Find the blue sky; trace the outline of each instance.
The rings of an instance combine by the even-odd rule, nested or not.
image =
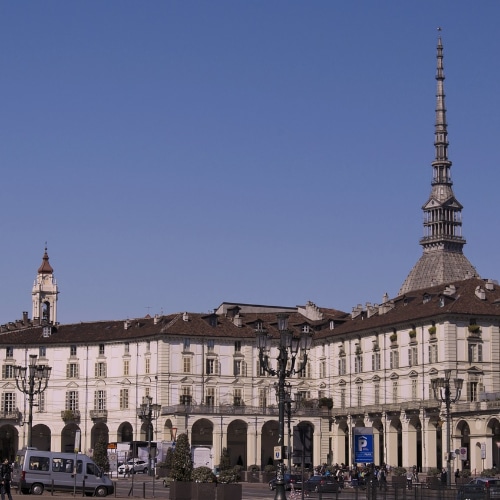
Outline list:
[[[106,319],[120,319],[180,311],[206,312],[225,301],[296,306],[310,300],[321,306],[349,310],[358,303],[380,302],[385,291],[394,296],[421,253],[422,207],[430,192],[433,147],[437,26],[443,26],[446,104],[455,195],[463,205],[465,253],[483,277],[498,279],[500,152],[499,33],[500,4],[497,0],[389,1],[251,1],[5,0],[0,3],[0,159],[2,171],[1,221],[2,237],[0,324],[21,317],[23,309],[31,312],[31,288],[46,243],[60,288],[58,318],[62,323]]]

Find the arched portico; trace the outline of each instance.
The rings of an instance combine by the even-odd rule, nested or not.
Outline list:
[[[32,433],[32,445],[39,450],[46,451],[51,451],[51,431],[49,427],[43,424],[38,424],[33,426]]]

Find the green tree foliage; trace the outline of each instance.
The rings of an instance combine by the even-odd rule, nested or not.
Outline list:
[[[186,433],[183,433],[178,436],[172,458],[172,463],[171,474],[173,479],[177,481],[191,481],[193,465],[191,457],[191,450],[189,441]]]
[[[93,458],[94,462],[104,471],[109,471],[109,461],[107,451],[107,443],[102,435],[100,436],[94,447]]]
[[[220,464],[219,466],[221,471],[231,469],[231,466],[229,454],[227,448],[223,448],[222,454],[220,458]]]
[[[172,468],[173,458],[173,448],[171,447],[170,446],[167,450],[165,460],[165,466],[167,469],[171,469]]]

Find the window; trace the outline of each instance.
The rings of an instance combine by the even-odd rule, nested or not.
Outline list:
[[[398,401],[398,381],[396,380],[395,379],[392,383],[392,401],[393,403],[397,403]]]
[[[417,400],[418,398],[418,380],[416,379],[412,379],[411,382],[411,388],[412,396],[412,400]]]
[[[40,346],[39,349],[39,357],[41,358],[45,358],[46,356],[46,346]]]
[[[218,363],[216,359],[214,358],[210,358],[206,359],[206,374],[208,375],[217,373]]]
[[[6,358],[13,358],[13,348],[12,346],[8,346],[7,348],[6,346]]]
[[[13,414],[16,410],[16,396],[15,392],[4,392],[6,393],[2,393],[2,399],[1,403],[2,411],[6,413],[7,414]]]
[[[207,348],[208,352],[214,352],[214,346],[215,344],[213,339],[209,339],[207,342]]]
[[[123,375],[128,376],[130,372],[130,361],[126,359],[127,360],[123,360]]]
[[[359,373],[363,371],[363,358],[361,354],[359,354],[355,356],[355,373]]]
[[[125,354],[129,354],[130,350],[130,347],[129,342],[125,342],[124,346],[124,350]]]
[[[233,398],[233,402],[234,406],[239,406],[243,404],[242,389],[236,388],[234,389]]]
[[[242,346],[241,341],[237,340],[234,344],[234,348],[236,353],[240,353],[241,351]]]
[[[436,343],[428,346],[429,356],[429,363],[437,363],[438,361],[438,346]]]
[[[184,351],[189,351],[190,347],[190,339],[188,338],[184,338],[183,343],[183,347]]]
[[[362,406],[362,398],[363,388],[362,384],[358,384],[356,388],[357,390],[357,406],[360,407]]]
[[[418,347],[410,347],[408,350],[408,356],[409,366],[417,366],[418,364]]]
[[[99,344],[99,355],[104,355],[105,353],[105,345],[103,344]]]
[[[390,353],[390,368],[393,369],[399,368],[399,352],[396,350],[391,350]]]
[[[267,390],[263,388],[260,388],[259,391],[259,407],[262,408],[267,408]]]
[[[345,375],[346,373],[346,358],[344,357],[340,357],[338,361],[339,376],[340,375]]]
[[[372,371],[375,371],[380,370],[381,366],[381,356],[380,352],[374,352],[372,355]]]
[[[347,408],[346,407],[346,388],[341,388],[340,393],[340,407],[343,409]]]
[[[309,360],[302,371],[298,373],[298,377],[301,378],[310,378],[311,376],[311,366]],[[299,367],[302,366],[303,362],[302,360],[299,360],[298,366],[296,363],[296,367],[299,366]]]
[[[264,367],[261,365],[260,361],[257,361],[257,375],[260,376],[265,376],[266,374]]]
[[[478,401],[478,382],[472,381],[474,382],[468,382],[467,385],[467,400],[470,402],[474,402]]]
[[[319,375],[321,379],[323,379],[327,377],[326,370],[326,362],[325,360],[321,360],[319,364]]]
[[[98,390],[94,392],[94,410],[106,410],[106,392],[103,390]]]
[[[151,343],[152,342],[148,341],[146,343],[146,351],[149,352],[150,352]]]
[[[100,378],[104,378],[107,376],[106,373],[106,363],[104,362],[98,362],[96,363],[95,364],[95,377]]]
[[[233,363],[233,372],[234,376],[245,376],[245,362],[241,360],[234,360]]]
[[[187,405],[191,405],[192,399],[191,391],[191,387],[185,386],[181,388],[180,404]]]
[[[215,388],[211,387],[208,387],[206,390],[205,404],[208,406],[212,406],[212,408],[215,404]]]
[[[121,411],[129,408],[129,389],[120,389],[120,402],[119,402]]]
[[[379,405],[380,403],[380,384],[378,383],[377,382],[374,386],[374,403],[375,405]]]
[[[66,377],[69,378],[79,378],[79,364],[77,363],[68,363],[67,366],[66,373]]]
[[[76,391],[68,391],[66,394],[66,404],[65,409],[68,410],[74,411],[79,409],[78,396],[78,392]]]
[[[5,379],[14,379],[15,377],[15,373],[14,375],[15,369],[14,365],[3,365],[2,370],[2,378]]]
[[[37,411],[40,413],[42,413],[46,411],[45,404],[45,392],[41,392],[43,393],[38,394],[38,399],[37,403],[38,403]]]
[[[71,345],[70,348],[70,357],[76,357],[77,355],[77,346],[75,345]]]
[[[148,374],[150,373],[150,365],[151,359],[148,357],[146,357],[145,360],[145,373]]]
[[[468,362],[470,363],[477,362],[481,362],[483,361],[482,350],[482,344],[469,344],[468,349]]]
[[[191,373],[191,358],[187,356],[183,357],[183,373]]]

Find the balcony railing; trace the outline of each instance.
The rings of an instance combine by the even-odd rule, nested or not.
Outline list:
[[[20,420],[21,416],[20,411],[16,408],[11,408],[13,409],[5,410],[1,410],[0,413],[0,419],[8,420],[12,420],[16,421]]]
[[[246,415],[261,415],[278,416],[279,412],[278,407],[268,407],[237,405],[175,405],[171,406],[166,406],[162,407],[162,415],[183,414],[225,415],[243,414]],[[292,412],[294,416],[329,416],[329,410],[325,408],[300,408]]]
[[[97,410],[90,410],[90,418],[93,420],[101,419],[103,420],[107,419],[108,414],[108,410],[104,409],[101,409]]]
[[[80,419],[80,410],[62,410],[61,413],[61,417],[63,421],[79,421]]]

